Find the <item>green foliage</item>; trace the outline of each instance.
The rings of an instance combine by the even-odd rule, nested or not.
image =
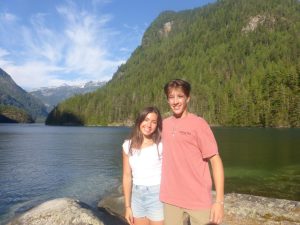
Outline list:
[[[0,123],[33,123],[34,121],[33,119],[26,111],[16,107],[12,106],[2,105],[0,103]]]
[[[121,65],[113,77],[106,86],[91,94],[81,95],[67,100],[59,105],[50,115],[48,119],[51,123],[65,123],[60,115],[64,113],[71,113],[85,125],[107,124],[126,124],[134,119],[138,111],[144,106],[155,105],[159,107],[164,115],[169,111],[163,91],[164,84],[171,79],[180,78],[188,80],[192,85],[192,98],[190,106],[190,111],[203,116],[212,124],[231,126],[274,126],[299,127],[300,115],[299,103],[300,49],[300,2],[295,0],[220,0],[216,3],[204,7],[175,13],[170,11],[162,13],[151,25],[145,33],[142,42],[125,64]]]

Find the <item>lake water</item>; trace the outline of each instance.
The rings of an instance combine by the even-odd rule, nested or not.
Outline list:
[[[0,124],[0,224],[4,224],[12,217],[42,202],[53,198],[64,197],[76,198],[96,208],[97,202],[109,191],[120,183],[122,166],[121,161],[121,144],[131,130],[126,127],[65,127],[45,126],[41,124]],[[224,164],[226,177],[225,192],[231,192],[248,193],[258,195],[289,199],[300,200],[300,153],[299,149],[300,143],[300,129],[274,129],[252,128],[219,128],[213,128]]]

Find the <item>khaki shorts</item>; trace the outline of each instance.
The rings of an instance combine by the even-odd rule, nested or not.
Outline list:
[[[187,221],[189,217],[190,223],[192,225],[205,225],[209,224],[210,209],[192,210],[179,207],[165,203],[164,204],[164,215],[165,219],[164,221],[164,225],[179,225],[188,224],[183,221]]]

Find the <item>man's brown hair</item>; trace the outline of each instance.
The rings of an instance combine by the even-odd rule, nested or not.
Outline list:
[[[187,81],[180,79],[176,79],[169,81],[164,87],[164,91],[167,97],[168,97],[168,95],[171,89],[181,88],[185,95],[188,97],[190,96],[191,87],[190,83],[187,82]]]

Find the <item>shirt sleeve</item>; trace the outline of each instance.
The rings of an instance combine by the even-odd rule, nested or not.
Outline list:
[[[129,140],[125,140],[123,144],[122,145],[123,151],[124,151],[127,156],[129,152],[130,142]]]
[[[197,134],[198,138],[198,144],[200,149],[202,153],[203,158],[208,158],[214,155],[218,154],[218,148],[217,143],[215,139],[214,135],[209,125],[204,119],[199,117],[199,125]]]

